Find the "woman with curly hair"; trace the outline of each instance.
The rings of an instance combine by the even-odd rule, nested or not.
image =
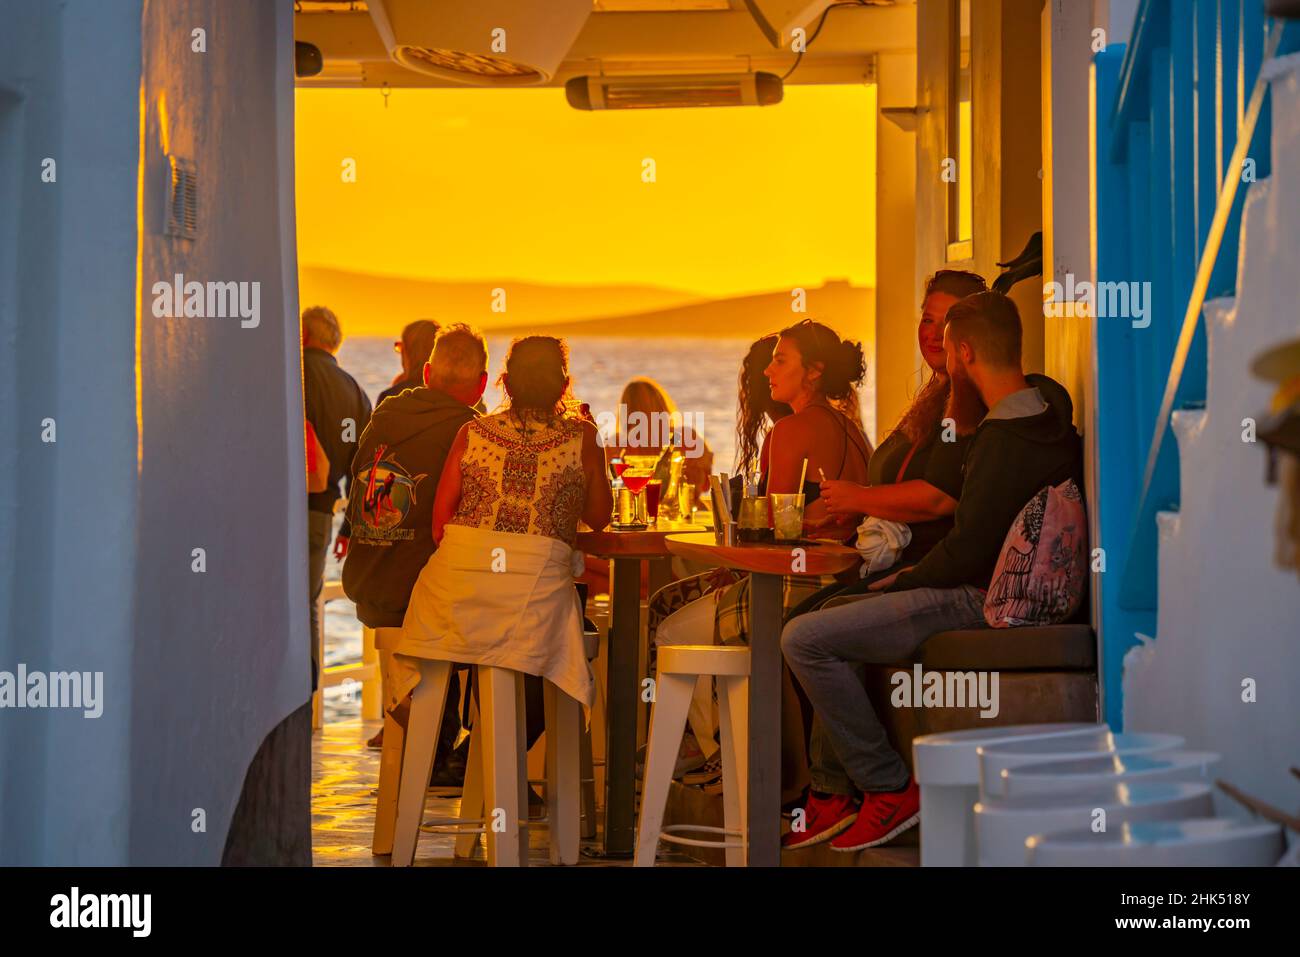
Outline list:
[[[782,330],[775,338],[769,362],[761,369],[767,388],[751,387],[742,412],[739,434],[741,455],[752,457],[764,415],[776,419],[757,453],[760,493],[804,492],[808,520],[826,518],[825,503],[819,505],[820,485],[816,480],[798,483],[805,459],[809,473],[864,483],[872,450],[860,427],[835,405],[856,397],[856,388],[866,373],[861,344],[842,338],[826,325],[809,320]],[[724,644],[747,644],[749,629],[749,582],[747,578],[707,593],[678,609],[657,625],[655,645],[712,644],[716,634]],[[709,679],[700,680],[691,710],[691,732],[685,737],[679,756],[678,773],[684,775],[701,768],[699,780],[717,773],[716,717]],[[823,583],[792,576],[784,584],[785,608],[791,609]],[[764,339],[751,348],[750,358],[765,344]],[[746,370],[742,369],[742,397],[746,391]],[[782,416],[782,406],[791,410]]]

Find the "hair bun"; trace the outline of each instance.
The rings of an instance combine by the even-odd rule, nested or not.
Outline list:
[[[833,367],[828,366],[823,375],[826,396],[833,399],[844,398],[865,378],[866,367],[864,351],[860,343],[854,340],[845,339],[841,341],[835,351]]]

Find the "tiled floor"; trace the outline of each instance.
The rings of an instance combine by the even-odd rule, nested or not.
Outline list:
[[[379,751],[367,749],[364,743],[379,728],[379,722],[363,722],[354,718],[331,722],[313,734],[313,774],[312,791],[314,863],[319,866],[389,866],[387,857],[373,857],[370,849],[374,820]],[[853,854],[832,853],[827,845],[782,854],[783,866],[917,866],[919,854],[916,828],[887,846]],[[668,807],[670,819],[721,824],[721,803],[717,795],[676,787]],[[485,866],[482,847],[472,862],[453,858],[454,835],[422,831],[417,848],[415,866]],[[454,817],[459,812],[459,793],[432,792],[426,804],[426,819]],[[530,865],[549,864],[544,824],[530,829]],[[696,866],[701,862],[661,844],[659,866]],[[582,866],[627,866],[630,862],[613,862],[597,857],[598,841],[584,841]]]
[[[313,733],[313,764],[312,795],[314,864],[322,866],[388,866],[388,857],[375,858],[370,851],[374,820],[379,751],[365,748],[365,741],[379,729],[379,721],[362,722],[358,687],[335,686],[325,689],[323,705],[324,728]],[[886,846],[851,854],[833,853],[827,844],[782,854],[782,866],[917,866],[919,862],[918,830],[914,828]],[[360,660],[362,632],[351,603],[340,599],[326,605],[326,664]],[[674,785],[669,797],[664,823],[722,824],[722,800],[717,788],[705,791]],[[482,847],[473,861],[456,860],[453,855],[454,835],[422,831],[415,859],[416,866],[486,866]],[[683,847],[660,843],[659,866],[698,866],[704,861],[722,864],[722,851],[693,850],[693,856],[685,855]],[[426,805],[426,819],[455,817],[459,810],[459,792],[431,792]],[[544,824],[530,829],[530,864],[548,864],[547,837]],[[629,861],[609,861],[598,857],[599,841],[584,841],[582,864],[593,866],[628,866]]]
[[[378,777],[379,750],[366,749],[364,742],[377,731],[380,723],[348,720],[327,724],[313,735],[312,827],[314,864],[318,866],[389,866],[387,857],[373,857],[370,847],[375,814],[375,787]],[[421,831],[414,866],[486,866],[481,846],[474,861],[456,860],[453,855],[454,835]],[[455,817],[459,810],[459,792],[432,791],[427,801],[425,819]],[[545,825],[530,828],[530,866],[549,865]],[[582,866],[629,866],[631,861],[612,862],[597,857],[598,841],[583,841]],[[661,853],[659,865],[695,865],[699,862],[668,850]]]

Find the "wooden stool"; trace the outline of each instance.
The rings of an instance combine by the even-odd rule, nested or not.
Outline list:
[[[657,680],[652,708],[634,866],[654,866],[659,839],[690,846],[725,847],[727,866],[744,866],[746,851],[746,793],[748,742],[748,685],[750,669],[750,651],[746,646],[678,645],[658,648]],[[699,676],[717,677],[723,776],[724,828],[693,825],[662,826],[667,798],[696,683]],[[721,834],[723,840],[709,840],[679,836],[679,831]]]
[[[479,833],[486,834],[489,866],[524,866],[528,860],[527,784],[523,686],[521,673],[502,668],[476,666],[481,713],[473,731],[459,819],[433,822],[433,826],[457,832],[456,856],[471,855]],[[452,662],[419,659],[421,680],[413,692],[405,742],[392,749],[400,752],[400,783],[394,795],[394,756],[389,754],[389,728],[397,725],[391,718],[386,720],[374,845],[377,855],[391,848],[393,866],[411,866],[414,858],[441,719],[453,670]],[[576,865],[579,854],[580,735],[583,715],[580,704],[546,681],[545,702],[547,740],[548,817],[551,863]]]

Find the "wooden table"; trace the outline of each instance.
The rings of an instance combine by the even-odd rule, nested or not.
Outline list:
[[[707,526],[682,522],[664,523],[646,530],[579,532],[575,547],[589,555],[610,560],[611,609],[607,659],[604,854],[611,858],[631,858],[635,839],[635,788],[637,729],[637,712],[643,676],[637,672],[640,648],[640,586],[642,561],[649,563],[649,595],[671,580],[671,554],[664,542],[670,534],[697,531]],[[711,541],[714,533],[704,533]]]
[[[728,547],[717,545],[713,532],[669,535],[666,544],[670,552],[684,558],[750,572],[750,636],[751,666],[749,683],[748,808],[748,866],[780,866],[780,857],[782,653],[779,646],[783,622],[783,576],[816,576],[834,574],[852,567],[860,558],[854,548],[832,543],[808,543],[800,545],[739,545]]]

